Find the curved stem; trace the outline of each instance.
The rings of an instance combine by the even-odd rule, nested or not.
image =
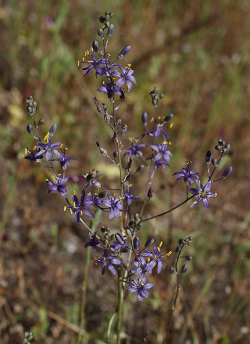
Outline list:
[[[179,207],[184,204],[195,196],[196,195],[193,195],[191,196],[181,203],[173,208],[163,213],[153,216],[149,218],[147,218],[141,221],[142,222],[144,222],[152,219],[155,218],[159,217],[171,212]]]

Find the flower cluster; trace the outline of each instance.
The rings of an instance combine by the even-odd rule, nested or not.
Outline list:
[[[31,96],[27,100],[27,109],[32,118],[33,124],[27,125],[27,131],[36,141],[33,151],[26,148],[24,158],[31,161],[40,163],[54,173],[55,177],[54,181],[46,180],[49,193],[56,191],[67,201],[64,210],[75,216],[78,225],[81,221],[88,228],[87,241],[85,247],[92,247],[94,251],[102,251],[101,257],[95,257],[95,264],[101,266],[101,274],[104,275],[107,268],[114,276],[123,271],[123,277],[119,283],[128,284],[127,291],[137,294],[140,302],[149,297],[148,289],[153,288],[153,283],[146,283],[147,276],[152,274],[154,268],[158,273],[165,270],[166,260],[172,253],[162,249],[162,242],[157,246],[153,246],[154,239],[150,239],[141,247],[138,233],[142,228],[144,222],[168,213],[195,197],[190,207],[194,207],[202,201],[206,210],[210,205],[209,198],[217,197],[217,193],[211,191],[213,183],[226,178],[232,172],[232,167],[228,167],[222,174],[220,179],[214,180],[213,176],[220,162],[229,151],[230,146],[220,139],[215,149],[222,153],[219,159],[213,159],[210,150],[206,155],[206,161],[208,168],[208,180],[203,184],[196,171],[191,171],[189,161],[186,167],[182,168],[182,172],[175,172],[176,180],[183,178],[186,186],[187,196],[184,202],[165,212],[149,218],[143,217],[145,204],[153,197],[152,181],[158,168],[169,166],[172,154],[169,148],[171,144],[168,131],[172,126],[172,114],[161,118],[158,114],[158,105],[163,96],[155,87],[150,93],[154,111],[151,121],[145,110],[142,115],[143,131],[138,137],[129,139],[124,143],[127,132],[127,126],[118,115],[119,106],[125,99],[125,83],[129,92],[136,81],[130,63],[125,67],[118,62],[131,51],[131,46],[127,45],[112,59],[107,51],[108,43],[114,32],[114,26],[110,21],[114,15],[107,10],[99,19],[101,26],[96,32],[104,45],[101,49],[98,40],[93,41],[91,49],[86,51],[82,59],[78,64],[84,72],[84,76],[88,74],[93,70],[96,77],[103,77],[103,85],[96,90],[107,94],[107,101],[112,104],[110,113],[106,104],[99,105],[97,98],[92,98],[98,112],[103,114],[104,122],[111,132],[110,139],[115,147],[113,153],[109,152],[96,142],[101,158],[106,158],[119,169],[120,175],[119,185],[114,189],[103,186],[100,179],[103,175],[98,170],[94,169],[84,176],[86,181],[79,198],[74,191],[69,197],[66,185],[71,179],[66,176],[67,169],[75,158],[66,155],[67,150],[61,142],[52,142],[57,128],[56,124],[52,125],[46,136],[42,139],[37,129],[45,122],[41,120],[37,121],[35,117],[37,104]],[[108,220],[119,219],[119,229],[112,229],[103,226],[99,235],[97,231],[92,232],[85,222],[85,217],[94,219],[97,211],[108,214]],[[183,265],[179,273],[178,268],[178,261],[182,258],[181,253],[184,246],[191,244],[193,238],[180,239],[175,252],[174,264],[169,269],[169,273],[178,275],[178,283],[180,283],[180,276],[187,271],[187,265]],[[139,202],[140,196],[136,195],[136,190],[130,182],[137,173],[141,173],[146,165],[148,172],[144,198]],[[132,206],[135,202],[142,203],[140,214],[136,213]],[[183,257],[188,261],[193,257],[187,255]],[[198,189],[192,187],[195,179]],[[214,167],[211,173],[209,167],[211,163]],[[124,260],[126,253],[129,258]],[[121,162],[124,156],[125,163]],[[147,152],[144,160],[144,152]]]

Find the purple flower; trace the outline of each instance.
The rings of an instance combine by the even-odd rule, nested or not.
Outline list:
[[[144,274],[140,274],[142,275],[139,278],[139,280],[134,280],[131,278],[129,278],[129,282],[131,283],[131,286],[130,286],[126,289],[131,292],[136,293],[138,294],[138,298],[140,302],[143,302],[144,298],[148,298],[149,296],[149,294],[147,290],[148,289],[152,288],[154,285],[153,283],[149,283],[145,284],[146,280],[146,278]]]
[[[164,141],[168,141],[169,139],[168,135],[163,131],[164,129],[164,124],[166,123],[157,123],[156,130],[155,128],[154,134],[155,138],[157,138],[161,135],[163,136],[164,140]],[[151,130],[150,132],[152,132]]]
[[[37,153],[36,153],[35,157],[40,156],[40,155],[45,153],[46,151],[46,160],[47,162],[51,161],[52,156],[52,152],[56,154],[59,158],[61,155],[54,147],[60,146],[62,144],[59,142],[52,144],[51,145],[51,140],[49,136],[48,138],[48,133],[45,138],[46,141],[47,139],[47,143],[44,143],[46,144],[40,142],[36,144],[36,148],[37,147],[41,148],[41,151]]]
[[[128,205],[131,205],[132,201],[132,199],[140,199],[140,197],[138,196],[131,195],[130,191],[130,187],[133,185],[128,185],[127,187],[127,191],[124,193],[125,199]]]
[[[52,192],[57,190],[65,199],[67,196],[67,190],[65,185],[64,184],[68,181],[69,177],[67,177],[63,178],[60,174],[59,177],[56,177],[57,181],[56,182],[52,182],[48,180],[46,180],[46,184],[50,186],[49,190],[48,188],[48,193]]]
[[[212,182],[210,181],[208,181],[204,188],[200,180],[196,180],[197,186],[198,186],[198,190],[193,188],[189,188],[190,193],[191,193],[198,196],[195,200],[191,205],[190,208],[191,208],[195,207],[202,199],[205,208],[208,209],[210,205],[209,198],[212,197],[216,197],[217,195],[218,194],[214,192],[210,192],[212,186]]]
[[[153,264],[153,268],[158,262],[157,273],[159,273],[162,269],[162,264],[166,265],[166,263],[162,262],[161,258],[165,257],[164,256],[164,252],[163,254],[160,250],[162,243],[162,241],[159,246],[160,247],[154,247],[153,252],[154,253],[146,249],[145,251],[148,253],[143,253],[142,256],[147,257],[153,258],[152,259]]]
[[[24,158],[28,160],[40,162],[40,161],[43,157],[43,156],[40,151],[40,149],[36,150],[36,153],[32,153],[34,152],[28,150],[28,148],[26,148],[25,151],[25,155],[23,155]]]
[[[131,146],[124,154],[124,156],[128,154],[130,158],[137,156],[138,156],[142,157],[143,153],[139,150],[142,148],[147,146],[145,144],[141,144],[137,145],[131,144]]]
[[[92,194],[93,195],[88,195],[86,196],[86,200],[91,201],[93,202],[93,206],[96,208],[101,209],[102,201],[98,195]]]
[[[153,150],[157,152],[157,153],[154,159],[155,161],[159,160],[163,157],[169,164],[170,158],[172,155],[172,153],[171,152],[167,150],[167,143],[165,142],[162,144],[158,144],[158,146],[154,145],[149,146],[153,149]]]
[[[78,224],[80,220],[80,216],[84,214],[83,213],[89,217],[93,218],[95,217],[93,213],[86,209],[88,207],[93,206],[93,202],[92,200],[88,200],[84,201],[85,197],[85,191],[83,190],[82,192],[80,202],[74,192],[72,198],[73,202],[71,202],[69,207],[64,206],[64,211],[70,211],[71,214],[75,213],[76,215],[76,221]]]
[[[117,86],[110,82],[111,83],[105,83],[104,85],[97,89],[97,91],[103,92],[107,92],[108,98],[112,98],[115,93],[119,94],[120,96],[121,94],[121,93],[118,87]]]
[[[104,64],[104,62],[103,58],[101,58],[97,61],[95,57],[95,55],[93,51],[91,52],[87,51],[86,53],[85,51],[85,56],[89,56],[89,60],[87,61],[83,58],[85,60],[80,63],[87,63],[88,65],[89,66],[81,69],[82,70],[86,70],[84,74],[85,77],[92,69],[94,69],[96,70],[96,76],[97,78],[98,74],[102,76],[104,75],[104,73],[103,68],[100,66]],[[78,64],[79,66],[79,63]]]
[[[154,169],[156,170],[160,167],[162,167],[163,171],[165,169],[166,165],[170,166],[169,165],[167,162],[160,160],[156,160],[158,161],[155,161],[154,165]]]
[[[66,152],[67,149],[64,149],[60,157],[60,158],[53,159],[52,161],[59,161],[61,165],[62,170],[66,170],[67,168],[70,164],[70,160],[76,160],[76,159],[71,157],[67,157],[65,156]]]
[[[86,242],[85,248],[90,246],[91,247],[96,251],[97,251],[97,248],[101,246],[100,245],[98,239],[96,237],[97,231],[95,231],[94,234],[90,233],[88,233],[87,238],[89,240],[87,244]]]
[[[139,259],[141,260],[139,261],[135,261],[131,263],[133,265],[137,267],[133,273],[136,274],[140,274],[147,273],[152,274],[152,270],[155,265],[155,261],[153,260],[150,262],[146,261],[144,257],[142,255]]]
[[[106,249],[103,252],[103,258],[99,257],[94,259],[96,260],[98,264],[102,264],[101,273],[103,276],[105,273],[105,268],[108,268],[112,274],[117,275],[117,272],[113,265],[120,265],[121,263],[122,262],[118,259],[112,256],[108,257],[108,253]]]
[[[109,200],[104,200],[103,199],[102,204],[110,208],[110,210],[109,219],[114,218],[112,217],[118,218],[120,214],[120,210],[121,212],[123,209],[123,205],[121,204],[123,200],[119,197],[115,199],[115,197],[111,195],[107,195],[107,198],[108,196]]]
[[[131,75],[135,72],[131,69],[126,69],[122,67],[120,67],[122,71],[122,73],[120,75],[120,79],[117,81],[116,86],[119,88],[126,82],[128,89],[128,91],[130,91],[132,87],[132,83],[133,81],[136,85],[136,80],[134,76]]]
[[[191,187],[193,183],[193,178],[198,180],[199,178],[197,174],[199,173],[192,171],[190,171],[190,165],[191,164],[187,163],[187,167],[182,169],[183,172],[176,172],[172,175],[176,175],[176,180],[183,177],[185,183],[189,183]]]

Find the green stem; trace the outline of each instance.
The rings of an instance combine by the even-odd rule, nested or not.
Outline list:
[[[122,315],[121,317],[122,309],[122,285],[121,272],[121,268],[119,265],[117,270],[118,272],[118,301],[117,318],[117,344],[120,344],[120,337],[121,325],[121,321]]]

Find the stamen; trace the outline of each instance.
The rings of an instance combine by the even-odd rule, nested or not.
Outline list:
[[[170,125],[170,128],[172,128],[174,124],[172,122]]]
[[[166,256],[170,256],[172,253],[172,251],[170,251],[166,254],[164,255]]]
[[[65,206],[64,206],[63,210],[64,208],[64,210],[65,212],[67,207]]]

